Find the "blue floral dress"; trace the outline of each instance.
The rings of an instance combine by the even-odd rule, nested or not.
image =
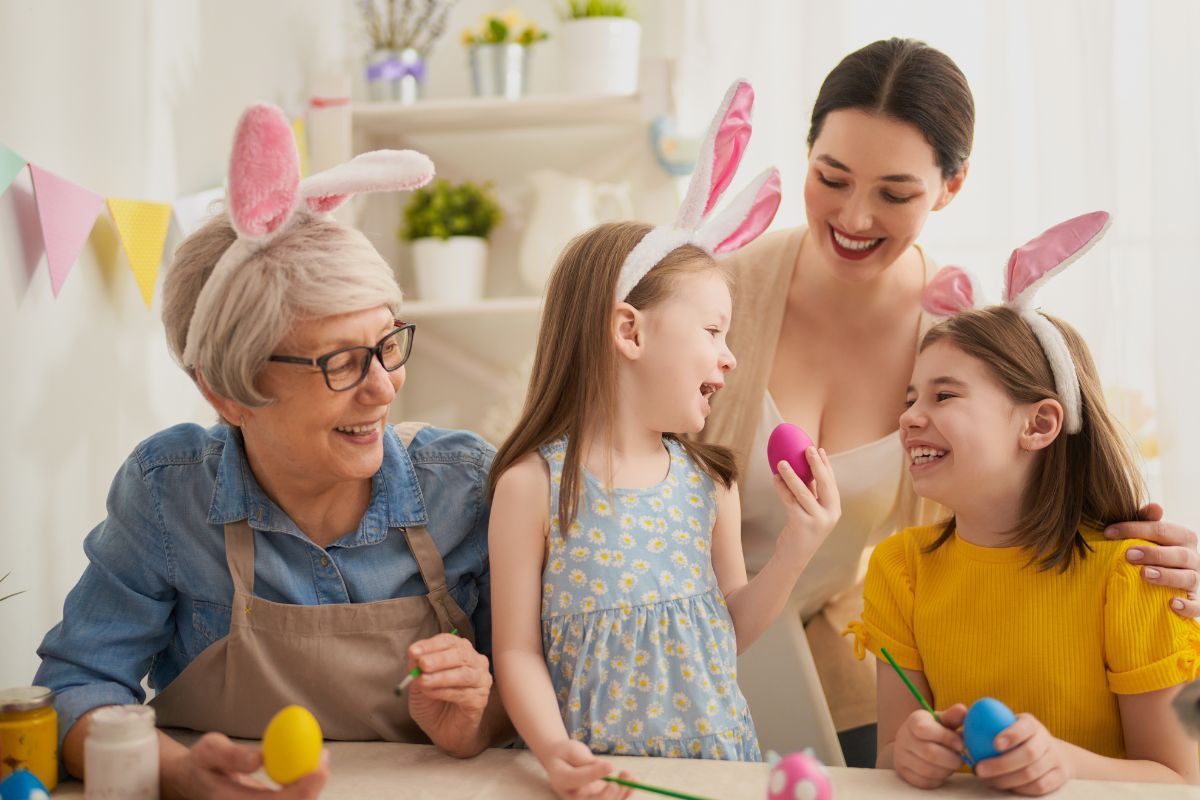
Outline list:
[[[540,448],[551,474],[551,531],[543,577],[542,618],[543,651],[568,733],[598,753],[756,761],[762,760],[749,710],[736,681],[736,636],[711,563],[711,536],[718,508],[714,481],[691,461],[678,441],[663,438],[671,457],[669,473],[660,484],[647,488],[606,490],[595,477],[583,469],[583,490],[577,516],[564,537],[556,520],[566,440]]]

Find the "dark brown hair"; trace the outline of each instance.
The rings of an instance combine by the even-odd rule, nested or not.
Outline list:
[[[572,240],[560,256],[549,280],[530,382],[520,419],[497,453],[488,477],[488,492],[491,497],[503,472],[528,454],[566,435],[567,440],[557,514],[563,536],[576,516],[581,486],[582,444],[596,430],[611,430],[616,404],[615,391],[617,356],[611,333],[611,319],[618,277],[625,258],[652,228],[641,222],[621,222],[600,224]],[[690,244],[676,248],[651,269],[632,290],[625,302],[642,311],[667,299],[681,276],[720,268],[705,250]],[[728,487],[734,482],[736,470],[732,453],[724,447],[697,442],[678,434],[668,433],[709,476]]]
[[[1076,368],[1081,388],[1081,430],[1075,434],[1062,433],[1042,452],[1023,495],[1020,519],[1012,532],[1015,543],[1030,552],[1030,563],[1044,570],[1055,568],[1066,572],[1076,554],[1084,558],[1089,549],[1078,529],[1083,522],[1099,527],[1136,518],[1145,487],[1121,430],[1106,406],[1098,374],[1086,344],[1072,326],[1046,314],[1063,335]],[[1048,398],[1060,401],[1048,357],[1030,326],[1012,308],[997,306],[959,314],[933,327],[921,342],[921,351],[943,340],[982,362],[1014,403],[1031,404]],[[955,520],[950,518],[938,539],[925,549],[929,553],[953,536]]]
[[[848,55],[826,76],[814,105],[807,143],[810,149],[819,136],[827,113],[842,109],[858,109],[892,118],[915,126],[934,150],[944,179],[949,179],[959,172],[972,150],[975,113],[973,97],[964,75],[954,62],[943,53],[917,40],[893,38],[875,42]]]

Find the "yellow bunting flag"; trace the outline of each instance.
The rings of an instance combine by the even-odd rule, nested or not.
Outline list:
[[[121,243],[126,254],[147,308],[150,307],[160,265],[167,231],[171,216],[171,206],[167,204],[125,199],[107,198],[107,206],[116,225]]]
[[[292,120],[291,124],[296,146],[298,151],[301,177],[309,175],[308,147],[305,117],[301,116]]]

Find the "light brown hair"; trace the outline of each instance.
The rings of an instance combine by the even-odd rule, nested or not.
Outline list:
[[[611,431],[616,402],[617,354],[610,327],[618,277],[625,258],[652,228],[641,222],[621,222],[600,224],[572,240],[560,256],[549,280],[530,382],[522,414],[513,431],[499,449],[488,476],[489,497],[504,471],[522,458],[565,435],[567,440],[557,514],[563,536],[576,516],[581,488],[582,444],[599,429]],[[705,250],[690,244],[674,249],[649,271],[625,300],[638,310],[648,309],[670,297],[680,277],[720,268]],[[729,487],[737,477],[732,453],[724,447],[693,441],[683,435],[665,432],[682,445],[688,454],[710,477]]]
[[[1059,319],[1045,315],[1063,334],[1078,374],[1082,400],[1082,428],[1076,435],[1063,432],[1042,452],[1024,492],[1020,519],[1012,533],[1014,543],[1030,552],[1030,563],[1044,569],[1068,570],[1074,556],[1085,557],[1089,549],[1078,529],[1084,523],[1099,527],[1136,518],[1145,487],[1121,429],[1106,406],[1096,367],[1085,342],[1074,328]],[[1015,404],[1030,404],[1049,398],[1061,402],[1048,358],[1030,326],[1012,308],[997,306],[961,313],[933,327],[922,340],[921,351],[943,340],[982,362]],[[950,518],[937,540],[925,549],[929,553],[953,536],[955,520]]]

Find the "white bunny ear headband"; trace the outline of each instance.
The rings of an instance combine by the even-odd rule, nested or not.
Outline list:
[[[1052,368],[1057,392],[1062,401],[1065,414],[1064,429],[1069,434],[1078,433],[1082,427],[1081,392],[1076,367],[1063,335],[1057,327],[1033,307],[1034,296],[1046,281],[1085,254],[1107,232],[1111,216],[1105,211],[1096,211],[1060,223],[1013,251],[1006,267],[1003,304],[1015,310],[1034,332],[1045,353]],[[945,267],[936,274],[924,291],[923,304],[926,311],[937,316],[948,317],[976,307],[980,294],[972,277],[959,267]]]
[[[655,227],[634,247],[623,263],[617,283],[616,302],[622,302],[646,274],[671,251],[685,244],[695,244],[714,255],[724,254],[738,249],[752,241],[769,226],[780,203],[780,179],[777,169],[767,168],[734,198],[722,212],[710,218],[710,213],[734,177],[751,134],[751,113],[755,93],[747,81],[738,80],[727,92],[702,145],[695,170],[674,225]]]
[[[242,115],[236,131],[230,161],[226,206],[238,237],[218,261],[200,293],[190,321],[183,361],[185,366],[195,368],[199,346],[197,336],[203,322],[216,312],[228,280],[251,255],[269,246],[272,241],[295,226],[327,215],[356,194],[383,191],[412,190],[427,184],[434,176],[434,165],[428,157],[416,151],[379,150],[362,154],[349,161],[300,181],[299,160],[290,125],[280,108],[266,104],[249,107]]]

